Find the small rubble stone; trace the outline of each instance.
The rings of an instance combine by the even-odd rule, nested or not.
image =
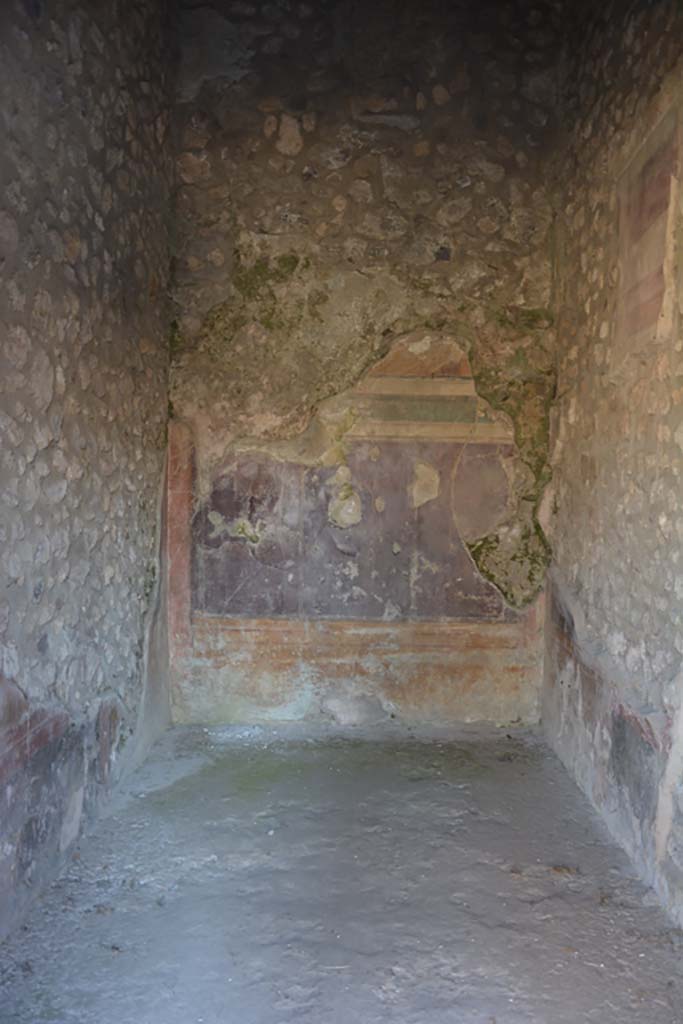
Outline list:
[[[443,84],[436,84],[432,90],[432,97],[435,104],[440,107],[449,103],[451,98],[449,91]]]
[[[303,148],[304,143],[302,137],[301,128],[298,119],[285,113],[281,115],[276,147],[278,151],[284,155],[291,156],[295,156],[299,154]]]

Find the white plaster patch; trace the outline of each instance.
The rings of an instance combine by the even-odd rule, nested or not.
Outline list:
[[[440,477],[438,472],[432,465],[422,462],[416,462],[414,466],[414,478],[410,488],[410,495],[412,507],[416,509],[437,498],[440,491]]]
[[[78,837],[83,807],[84,791],[84,787],[81,786],[71,794],[67,806],[60,833],[60,853],[66,851]]]
[[[328,518],[332,524],[344,529],[358,524],[362,518],[362,506],[361,499],[357,492],[352,489],[350,485],[346,484],[342,488],[339,493],[332,498],[328,507]]]
[[[431,344],[431,337],[427,336],[418,341],[412,342],[408,345],[408,349],[412,354],[421,355],[429,351]]]

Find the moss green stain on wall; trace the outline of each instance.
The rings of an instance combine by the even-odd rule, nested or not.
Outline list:
[[[495,533],[480,539],[470,546],[471,553],[481,572],[498,586],[513,608],[528,604],[543,586],[552,551],[537,518],[540,501],[551,474],[549,462],[549,418],[556,391],[556,371],[554,317],[549,310],[509,306],[492,314],[471,345],[470,355],[477,391],[493,408],[505,413],[512,420],[518,456],[514,485],[515,498],[512,517]]]

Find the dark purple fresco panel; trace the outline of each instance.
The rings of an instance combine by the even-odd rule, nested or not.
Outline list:
[[[490,620],[499,619],[503,612],[503,601],[497,590],[479,575],[457,531],[448,496],[439,498],[416,509],[415,541],[416,555],[416,571],[414,575],[412,612],[415,618],[437,619],[442,618]]]
[[[242,616],[297,616],[301,587],[301,538],[300,533],[302,468],[296,464],[246,456],[234,461],[215,482],[210,499],[194,518],[193,543],[200,550],[196,561],[202,578],[197,589],[198,609],[215,614]]]
[[[348,462],[352,475],[352,486],[362,501],[362,519],[358,524],[342,529],[330,522],[328,510],[335,493],[336,468],[309,470],[306,477],[304,496],[304,550],[305,554],[303,608],[308,617],[379,619],[408,617],[411,528],[405,484],[408,468],[398,452],[387,446],[378,460],[369,456],[370,445],[352,447]],[[376,498],[384,499],[384,511],[377,507]]]
[[[458,533],[453,511],[452,485],[455,469],[461,455],[462,446],[443,442],[414,442],[401,446],[402,456],[409,469],[407,488],[413,483],[415,464],[424,463],[439,474],[439,493],[415,508],[410,501],[411,529],[411,553],[410,618],[431,620],[440,618],[489,620],[501,617],[503,603],[497,591],[479,575]]]
[[[238,456],[216,480],[209,500],[198,510],[193,522],[193,607],[208,613],[241,617],[269,617],[344,618],[364,620],[420,619],[497,620],[505,615],[505,605],[495,588],[478,574],[458,533],[452,506],[452,474],[462,447],[451,442],[356,442],[348,454],[349,484],[362,502],[361,522],[342,529],[330,520],[330,504],[341,489],[336,467],[309,468],[256,455]],[[411,494],[416,462],[424,462],[439,472],[439,495],[415,509]]]

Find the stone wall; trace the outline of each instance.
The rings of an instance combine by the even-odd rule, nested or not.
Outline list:
[[[679,3],[653,4],[608,4],[601,13],[584,16],[568,52],[563,118],[567,136],[558,152],[559,397],[553,426],[553,485],[545,497],[544,517],[554,549],[543,716],[552,743],[671,910],[683,921],[683,616],[683,520],[681,512],[683,449],[680,229],[680,195],[683,14]]]
[[[547,476],[547,426],[555,386],[550,264],[551,209],[542,168],[554,135],[559,4],[543,3],[421,5],[419,9],[390,0],[370,5],[333,0],[326,3],[211,3],[185,6],[178,111],[178,248],[171,395],[174,420],[188,430],[194,461],[194,612],[215,616],[472,621],[489,598],[490,609],[478,617],[522,621],[543,584],[549,549],[535,516]],[[429,361],[416,384],[398,368],[372,397],[353,388],[369,368],[412,343],[416,352],[453,346],[467,365],[466,381]],[[454,520],[450,488],[465,448],[466,490],[481,487],[489,502],[463,533]],[[416,464],[441,483],[418,516],[409,502]],[[298,580],[305,561],[308,574],[331,566],[317,593]],[[479,462],[473,448],[489,419],[493,449]],[[228,641],[216,686],[227,688],[234,648]],[[345,560],[362,567],[365,580],[342,579]],[[430,567],[411,588],[411,564],[422,558]],[[380,595],[372,581],[394,573],[396,585]],[[225,495],[238,482],[248,515]],[[518,699],[519,713],[533,717],[536,698]],[[345,525],[333,521],[337,509],[362,517]],[[508,719],[515,700],[495,707]],[[439,599],[416,598],[431,589]]]
[[[156,536],[167,417],[167,224],[172,166],[167,154],[168,112],[166,29],[161,3],[116,1],[8,0],[0,12],[0,85],[3,145],[0,154],[0,807],[0,932],[6,930],[76,838],[82,821],[148,728],[142,709],[158,722],[165,718],[163,692],[143,692],[144,626],[156,580]]]

